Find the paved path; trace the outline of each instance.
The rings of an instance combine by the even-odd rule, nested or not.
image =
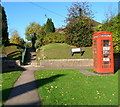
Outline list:
[[[8,99],[5,103],[4,105],[5,107],[10,106],[12,107],[20,105],[18,106],[21,107],[34,107],[38,106],[40,107],[41,103],[40,104],[40,99],[38,95],[36,84],[34,76],[34,71],[38,68],[31,67],[31,64],[33,60],[31,62],[32,57],[33,58],[32,54],[36,53],[30,48],[28,48],[27,53],[28,51],[27,55],[28,53],[27,61],[28,59],[27,65],[30,61],[30,65],[27,66],[29,67],[22,67],[26,69],[25,70],[21,75],[14,85],[14,88],[12,90]]]
[[[40,101],[37,90],[35,81],[34,76],[34,70],[28,69],[25,71],[24,71],[17,81],[14,85],[14,86],[13,90],[12,90],[8,100],[6,101],[4,105],[5,105],[5,107],[8,105],[12,105],[12,107],[14,107],[15,105],[19,106],[17,105],[21,105],[21,107],[25,107],[23,106],[28,105],[32,107],[34,104],[34,107],[37,107],[35,106],[40,105]]]
[[[87,76],[96,76],[99,75],[88,71],[84,69],[83,70],[79,70],[80,72]]]

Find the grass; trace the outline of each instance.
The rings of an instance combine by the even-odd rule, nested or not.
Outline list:
[[[85,51],[83,55],[84,56],[80,56],[80,54],[79,53],[75,53],[72,57],[71,54],[71,53],[70,49],[74,47],[75,49],[75,46],[71,46],[67,44],[63,43],[53,43],[46,45],[41,47],[41,48],[38,49],[37,54],[37,59],[92,59],[92,48],[90,47],[82,47],[82,50]]]
[[[118,105],[118,71],[115,75],[97,76],[86,76],[81,73],[79,72],[81,71],[73,70],[68,69],[70,70],[40,70],[35,73],[35,77],[37,81],[37,83],[39,95],[42,101],[42,105]]]
[[[7,47],[5,47],[2,49],[3,50],[2,53],[1,53],[2,55],[7,55],[8,57],[7,59],[19,59],[19,57],[21,56],[21,50],[17,48],[17,46],[7,46]],[[5,59],[6,59],[6,58]]]
[[[12,72],[1,73],[0,75],[2,78],[2,87],[0,91],[2,91],[2,103],[4,103],[7,99],[10,93],[10,91],[12,88],[14,84],[20,75],[21,75],[22,71],[10,71]]]

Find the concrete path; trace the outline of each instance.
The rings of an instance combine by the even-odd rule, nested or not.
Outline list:
[[[36,56],[35,51],[31,48],[27,48],[27,56],[26,58],[28,62],[27,63],[28,67],[23,66],[22,68],[26,69],[25,70],[18,79],[14,85],[14,88],[12,90],[8,99],[5,103],[4,106],[6,107],[10,106],[12,107],[16,106],[19,107],[17,106],[22,107],[34,107],[38,106],[40,107],[41,103],[40,102],[40,98],[39,98],[37,89],[36,85],[36,81],[34,77],[34,71],[38,68],[36,68],[33,66],[31,66],[31,63],[36,60],[35,58]]]
[[[84,69],[83,70],[79,70],[80,72],[87,76],[96,76],[99,75],[88,71]]]
[[[5,107],[9,106],[7,105],[13,105],[10,107],[18,106],[19,104],[19,107],[29,106],[30,107],[35,107],[39,105],[40,105],[40,101],[37,90],[35,81],[34,76],[34,70],[31,70],[30,68],[28,69],[27,70],[23,72],[17,81],[14,85],[14,86],[13,90],[12,90],[10,95],[8,99],[5,103],[5,105],[4,103]]]

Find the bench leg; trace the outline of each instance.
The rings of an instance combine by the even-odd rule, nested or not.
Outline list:
[[[75,53],[71,53],[71,56],[75,55],[73,54]]]
[[[80,51],[81,57],[84,53],[84,52],[83,50],[81,53]]]

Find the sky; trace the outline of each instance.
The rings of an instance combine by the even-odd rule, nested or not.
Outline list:
[[[38,24],[43,25],[46,23],[47,18],[52,18],[52,20],[56,28],[59,28],[64,26],[67,24],[64,21],[67,16],[68,12],[67,9],[69,9],[72,3],[73,2],[3,2],[1,3],[5,10],[7,16],[8,30],[9,34],[9,38],[10,38],[13,31],[16,30],[18,31],[20,37],[22,37],[26,42],[25,35],[25,30],[28,25],[32,22],[40,23]],[[101,23],[105,20],[105,14],[110,12],[111,11],[113,12],[111,13],[117,14],[118,12],[118,2],[90,2],[90,6],[91,5],[93,6],[91,8],[94,13],[94,20],[95,20]]]

